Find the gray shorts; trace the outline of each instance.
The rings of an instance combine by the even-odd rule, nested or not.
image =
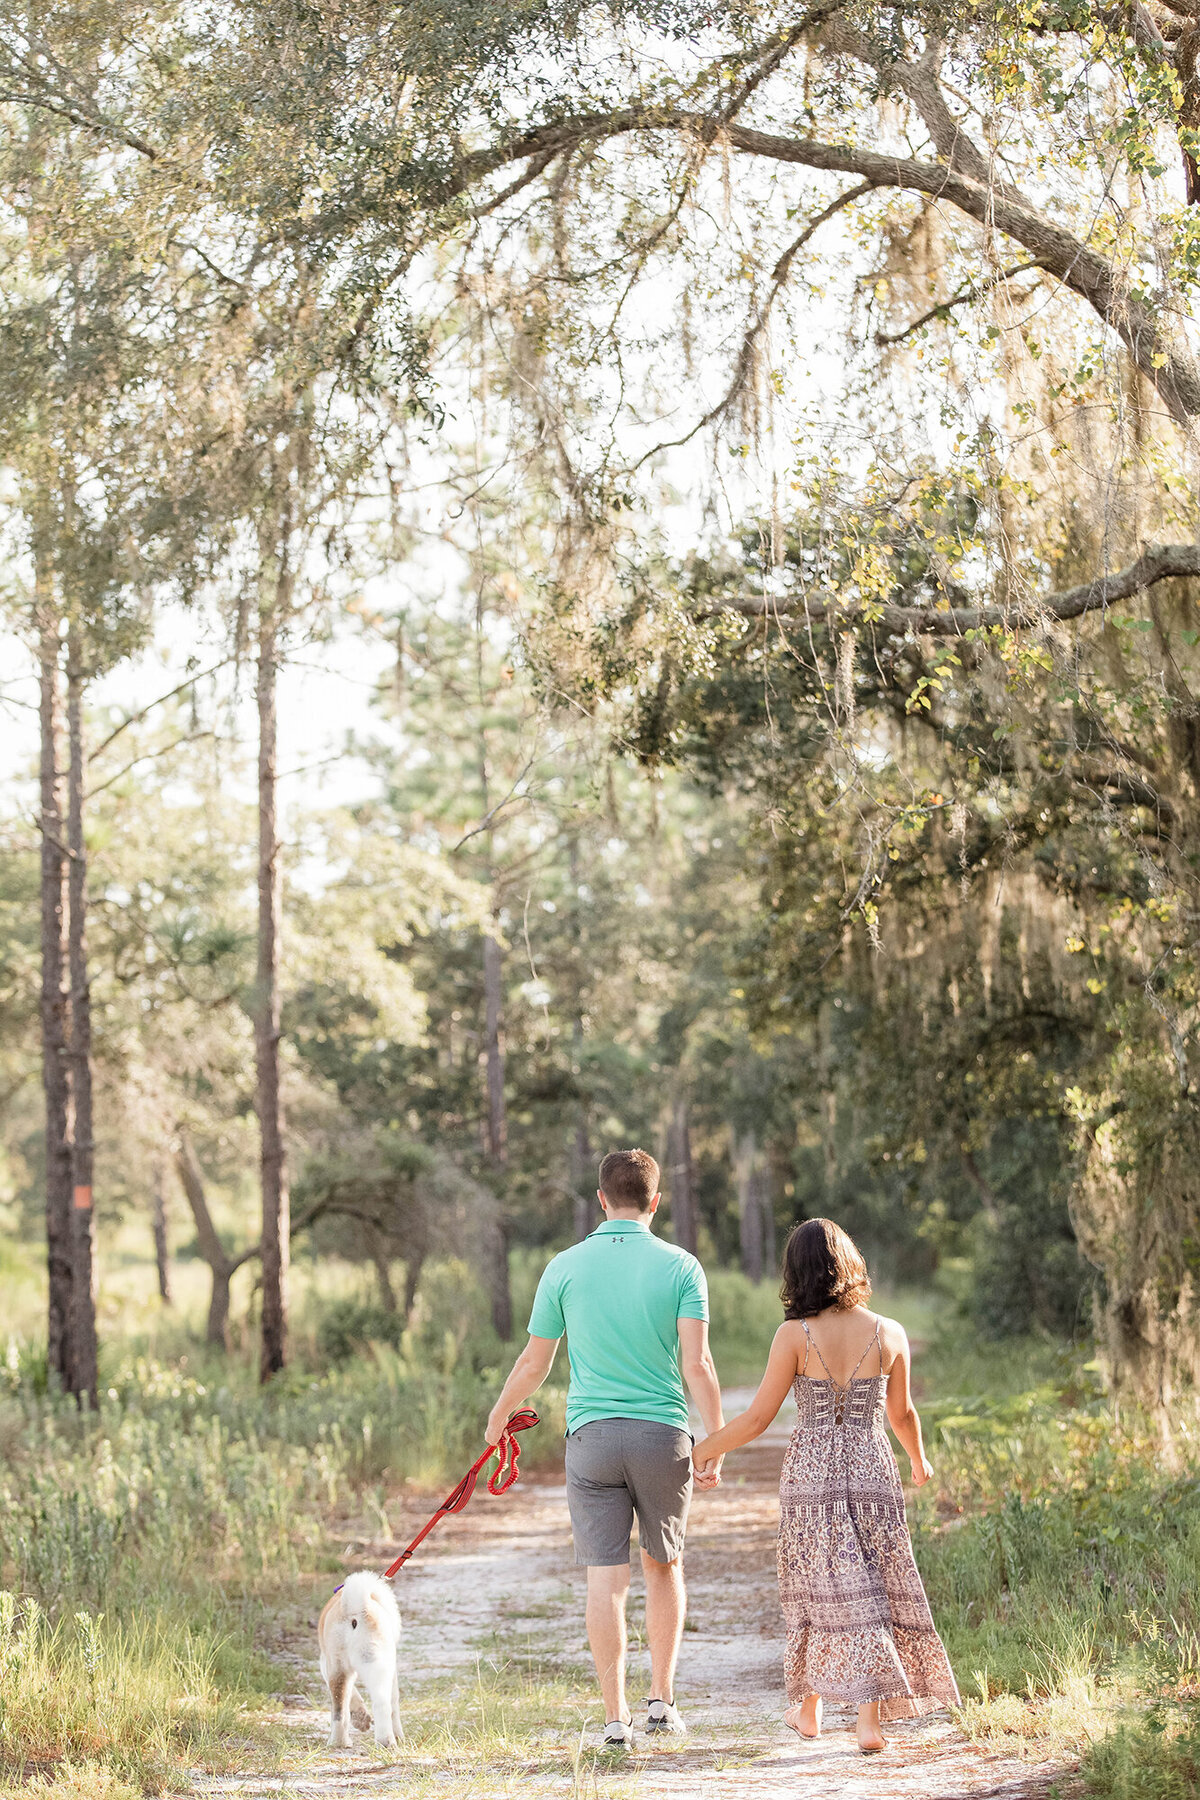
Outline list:
[[[629,1563],[632,1525],[636,1511],[641,1549],[655,1561],[671,1563],[682,1554],[692,1487],[692,1438],[688,1432],[661,1422],[616,1417],[589,1422],[567,1435],[565,1459],[567,1496],[573,1532],[576,1564],[588,1566],[615,1566]]]

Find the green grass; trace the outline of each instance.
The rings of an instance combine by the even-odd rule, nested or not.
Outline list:
[[[170,1621],[131,1614],[129,1624],[119,1625],[82,1610],[52,1623],[36,1600],[0,1593],[0,1762],[10,1790],[62,1780],[84,1792],[114,1796],[159,1791],[182,1761],[224,1767],[241,1723],[248,1673],[209,1630],[193,1628],[183,1617]]]
[[[485,1792],[490,1800],[527,1795],[535,1782],[539,1793],[617,1800],[645,1790],[637,1780],[651,1760],[644,1753],[616,1759],[596,1751],[596,1687],[591,1665],[539,1653],[515,1654],[502,1642],[482,1641],[475,1663],[456,1675],[429,1680],[401,1692],[406,1739],[395,1753],[380,1751],[361,1741],[360,1752],[374,1764],[392,1760],[403,1779],[403,1800],[471,1800]],[[328,1770],[328,1751],[314,1743],[300,1751],[293,1739],[287,1760],[288,1777],[300,1787],[305,1776]],[[686,1742],[656,1744],[652,1761],[661,1768],[664,1755],[674,1762],[688,1757]]]
[[[1041,1341],[980,1347],[961,1323],[942,1329],[918,1367],[922,1414],[937,1479],[909,1501],[910,1523],[930,1602],[964,1693],[963,1723],[976,1735],[1013,1750],[1079,1752],[1091,1792],[1105,1797],[1174,1795],[1174,1786],[1152,1786],[1155,1758],[1184,1766],[1187,1738],[1178,1731],[1178,1707],[1200,1679],[1200,1467],[1171,1475],[1162,1469],[1157,1435],[1131,1411],[1116,1419],[1088,1353]],[[1162,1729],[1138,1720],[1150,1704],[1167,1706]],[[1131,1787],[1119,1772],[1122,1755],[1144,1785]],[[1135,1756],[1119,1748],[1137,1738],[1141,1746]]]
[[[1142,1717],[1121,1725],[1089,1750],[1082,1768],[1085,1793],[1100,1800],[1193,1800],[1200,1791],[1200,1706],[1181,1707],[1159,1704],[1149,1709]]]
[[[266,1754],[272,1732],[253,1716],[282,1678],[255,1646],[256,1631],[282,1588],[306,1571],[342,1568],[332,1533],[367,1515],[387,1531],[388,1499],[402,1483],[437,1486],[478,1454],[484,1417],[499,1382],[500,1346],[461,1302],[465,1270],[437,1269],[429,1288],[437,1307],[395,1346],[365,1343],[332,1370],[316,1366],[314,1309],[300,1305],[295,1366],[265,1392],[258,1387],[250,1354],[223,1357],[201,1350],[175,1320],[144,1329],[145,1310],[129,1309],[130,1336],[107,1333],[99,1414],[81,1416],[72,1403],[47,1391],[44,1356],[12,1341],[0,1369],[0,1589],[0,1696],[0,1792],[40,1781],[46,1792],[120,1796],[161,1791],[183,1767],[222,1768],[235,1741],[239,1766]],[[531,1462],[558,1454],[563,1394],[551,1389],[541,1403],[547,1426],[529,1452]]]

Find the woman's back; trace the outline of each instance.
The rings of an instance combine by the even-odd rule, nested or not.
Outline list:
[[[810,1379],[828,1378],[834,1385],[844,1387],[856,1376],[876,1378],[889,1372],[896,1353],[896,1334],[900,1329],[895,1322],[872,1313],[861,1305],[845,1310],[829,1310],[808,1318],[794,1321],[791,1328],[797,1336],[797,1371]]]

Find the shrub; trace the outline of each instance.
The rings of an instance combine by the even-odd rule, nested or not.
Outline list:
[[[1121,1726],[1113,1734],[1087,1749],[1081,1768],[1085,1794],[1100,1800],[1193,1800],[1200,1791],[1200,1705],[1183,1708],[1154,1707],[1139,1721]]]
[[[776,1279],[755,1283],[736,1270],[717,1269],[709,1272],[710,1340],[722,1383],[731,1384],[757,1381],[764,1369],[774,1333],[783,1318]]]
[[[333,1303],[323,1310],[318,1322],[316,1339],[318,1352],[323,1361],[337,1364],[344,1363],[370,1343],[377,1342],[399,1347],[405,1331],[405,1320],[401,1314],[388,1311],[381,1306],[351,1299],[343,1299]]]

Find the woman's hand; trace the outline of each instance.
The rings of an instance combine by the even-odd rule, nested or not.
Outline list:
[[[912,1462],[912,1481],[914,1486],[921,1487],[931,1478],[934,1472],[931,1464],[923,1453],[920,1460]]]
[[[714,1488],[719,1484],[723,1455],[714,1454],[706,1447],[712,1442],[711,1437],[702,1440],[693,1447],[693,1463],[696,1485],[705,1489]]]

